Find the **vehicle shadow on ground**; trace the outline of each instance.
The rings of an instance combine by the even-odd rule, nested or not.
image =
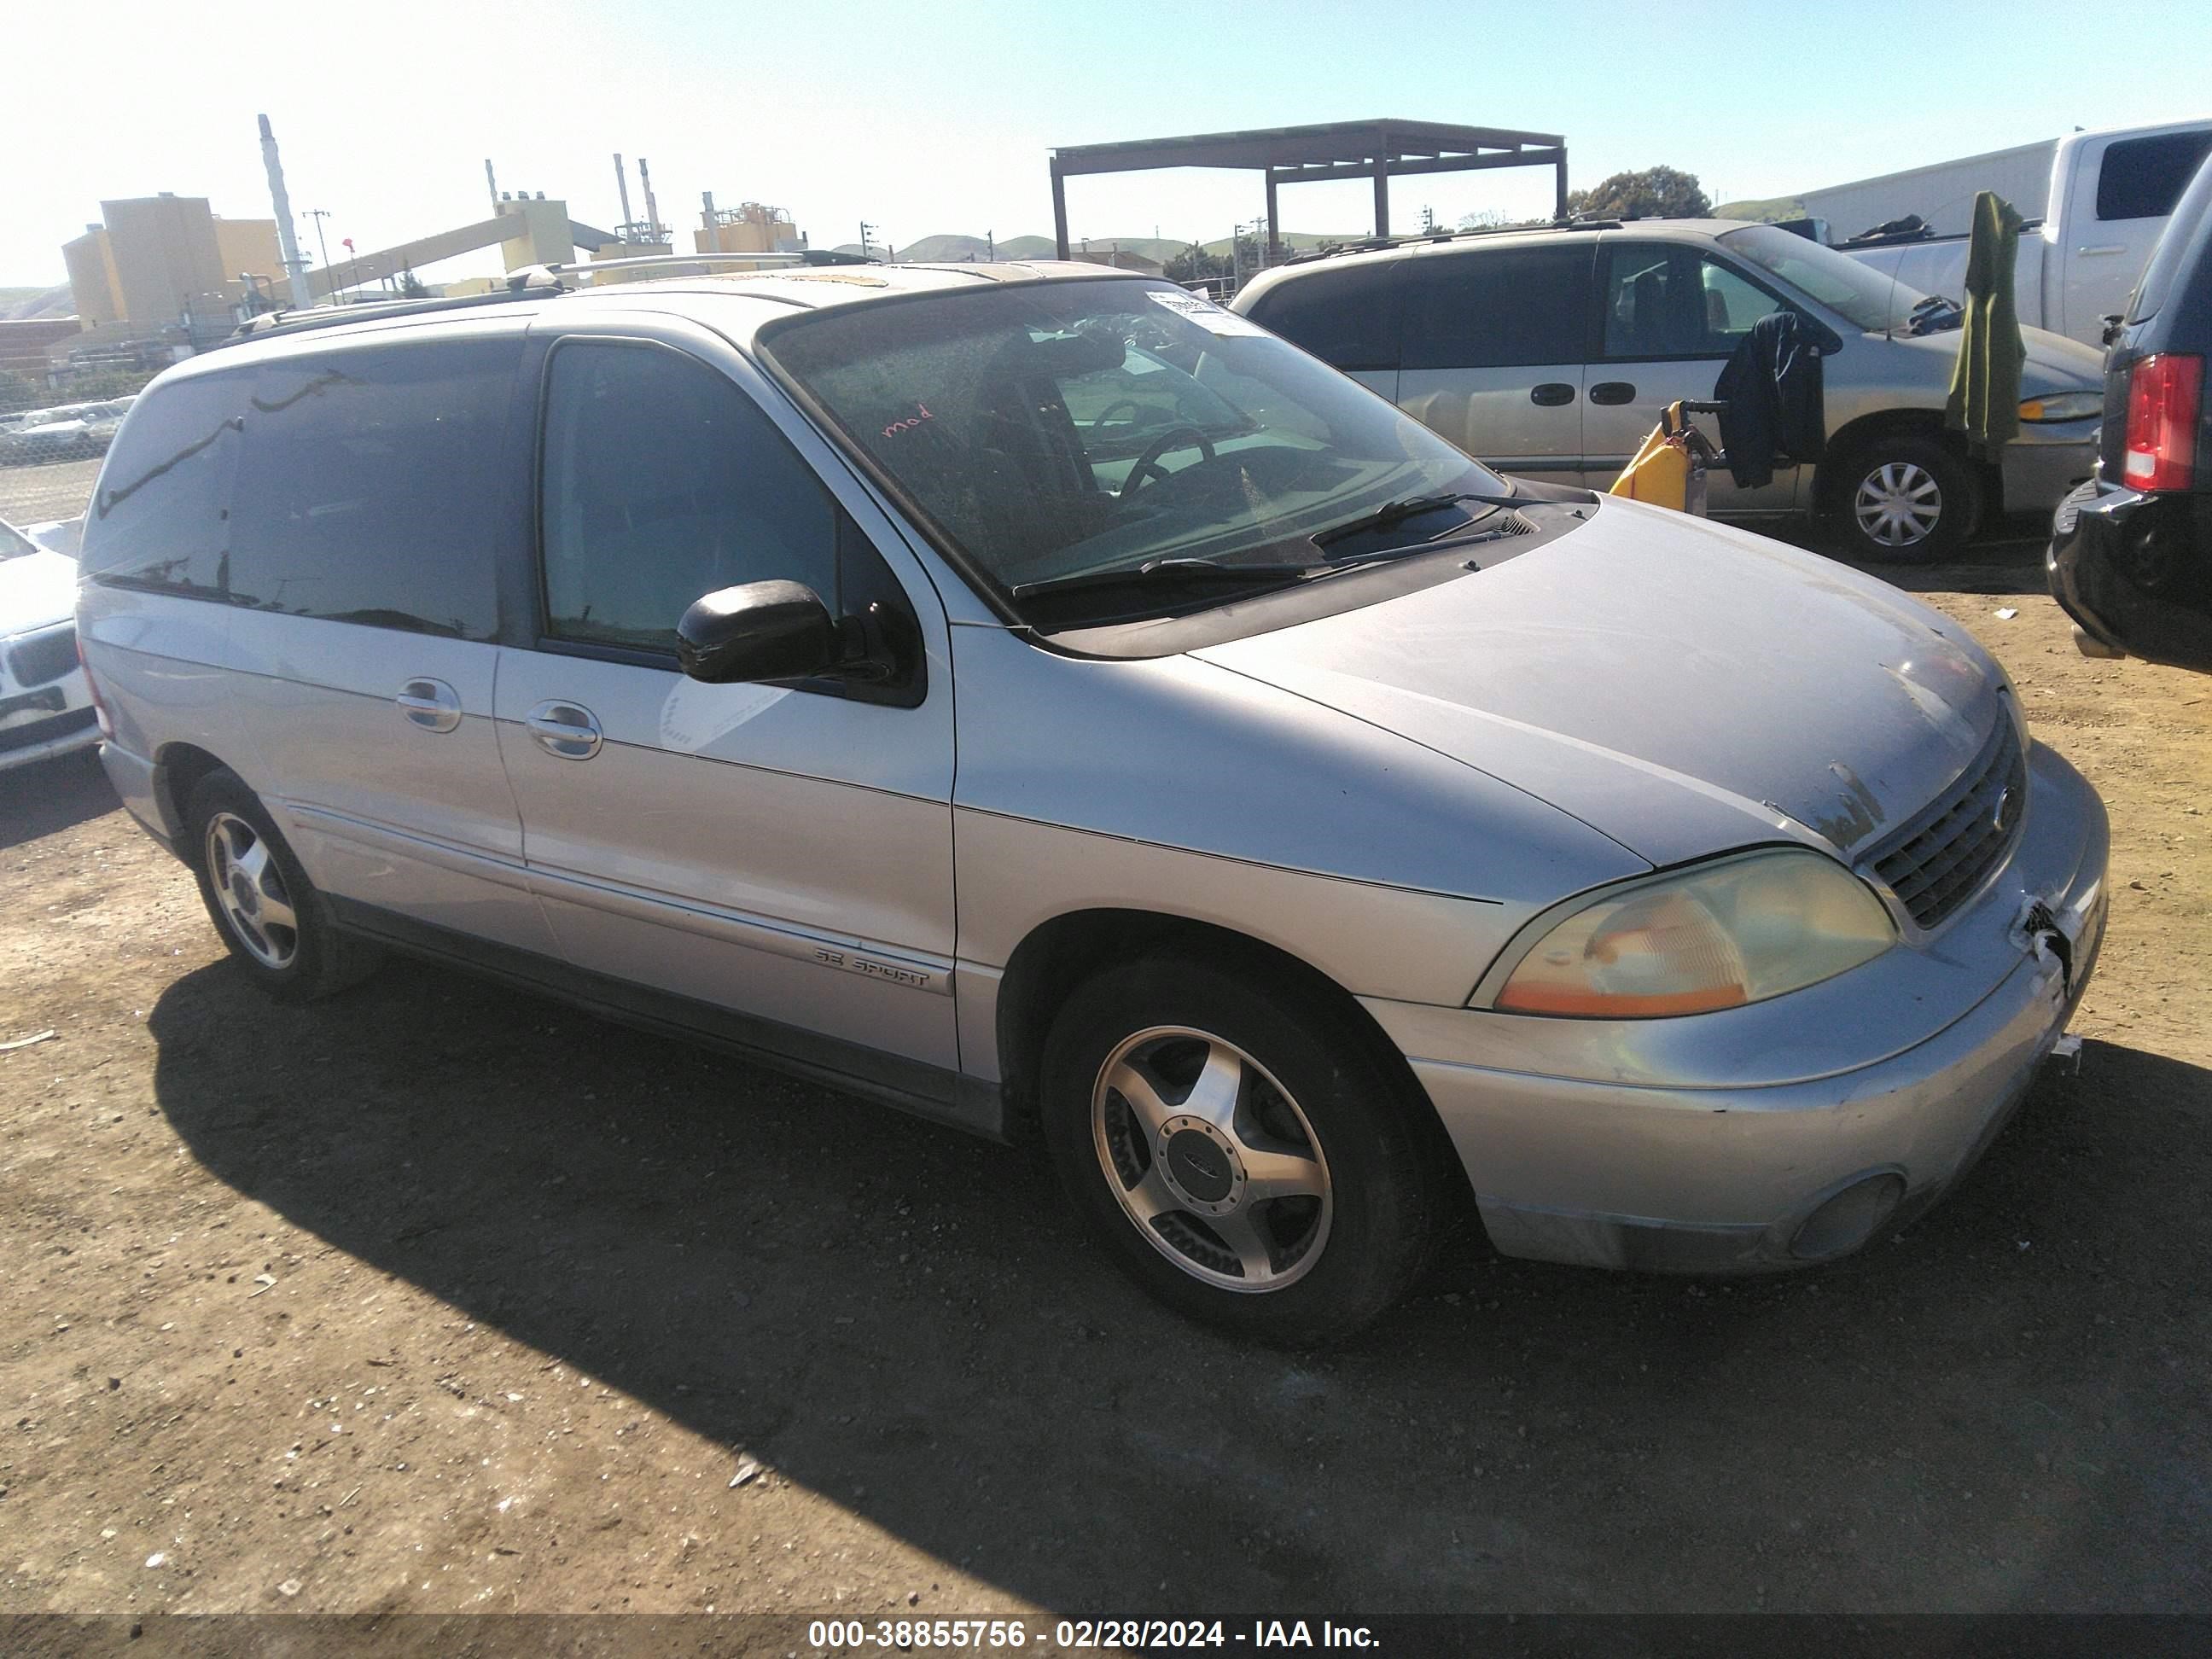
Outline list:
[[[1950,560],[1923,565],[1886,563],[1850,557],[1839,536],[1823,526],[1792,526],[1772,532],[1778,538],[1838,560],[1910,592],[1966,592],[1995,596],[2042,595],[2048,592],[2045,559],[2049,525],[2039,520],[2014,518],[1991,525]]]
[[[88,821],[116,809],[119,801],[99,761],[95,750],[88,750],[0,773],[0,849],[10,848]]]
[[[2212,1257],[2212,1072],[2123,1048],[2089,1043],[2078,1075],[2047,1073],[1973,1178],[1910,1233],[1834,1267],[1765,1279],[1689,1283],[1501,1261],[1474,1239],[1455,1245],[1413,1301],[1350,1348],[1297,1357],[1220,1340],[1149,1304],[1079,1236],[1039,1158],[429,966],[400,963],[351,994],[308,1010],[271,1006],[222,963],[175,981],[151,1012],[160,1105],[215,1176],[348,1253],[769,1464],[920,1548],[1058,1612],[2208,1607],[2204,1266]],[[428,1394],[426,1351],[386,1376]]]

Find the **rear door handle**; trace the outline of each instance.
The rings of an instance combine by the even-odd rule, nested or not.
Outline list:
[[[444,682],[430,678],[415,678],[405,682],[395,700],[408,721],[433,732],[449,732],[459,727],[462,716],[461,703],[454,689]]]
[[[1576,388],[1570,383],[1550,382],[1539,384],[1531,388],[1530,398],[1532,404],[1544,407],[1561,406],[1573,402],[1576,393]]]
[[[2077,247],[2077,255],[2095,257],[2120,254],[2125,251],[2124,245],[2099,245]]]
[[[538,704],[526,714],[524,723],[541,748],[556,757],[577,761],[588,760],[599,752],[602,744],[602,729],[592,712],[574,703],[559,700],[547,700]]]
[[[1592,404],[1604,405],[1619,405],[1632,403],[1637,396],[1635,386],[1632,382],[1606,381],[1595,384],[1589,388],[1588,397]]]

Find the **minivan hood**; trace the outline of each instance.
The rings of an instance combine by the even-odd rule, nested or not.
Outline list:
[[[9,635],[65,620],[74,612],[77,568],[74,562],[58,553],[43,550],[0,561],[0,635]]]
[[[1793,838],[1852,857],[1911,817],[1973,760],[2009,701],[2002,671],[1960,627],[1888,586],[1808,552],[1680,514],[1608,498],[1580,526],[1489,568],[1378,604],[1198,651],[1198,657],[1403,736],[1510,783],[1581,819],[1657,866],[1752,843]]]
[[[2039,328],[2023,325],[2019,331],[2025,351],[2021,387],[2024,397],[2072,391],[2100,389],[2103,384],[2103,356],[2100,351],[2069,337]],[[1964,329],[1952,328],[1920,335],[1894,334],[1894,342],[1947,359],[1955,359],[1963,341]]]

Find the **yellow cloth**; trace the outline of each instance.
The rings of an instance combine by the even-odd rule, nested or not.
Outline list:
[[[1609,493],[1685,512],[1692,460],[1683,446],[1669,442],[1663,424],[1647,437],[1638,452],[1612,485]]]

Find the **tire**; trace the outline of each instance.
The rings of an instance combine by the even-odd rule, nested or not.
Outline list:
[[[210,917],[233,957],[263,991],[279,1000],[301,1004],[329,995],[363,979],[380,964],[381,954],[374,945],[343,933],[258,799],[233,772],[218,769],[200,780],[191,792],[185,809],[185,848]]]
[[[1915,564],[1936,562],[1955,556],[1975,529],[1980,514],[1980,481],[1971,465],[1937,440],[1911,432],[1876,436],[1853,448],[1844,459],[1843,479],[1831,500],[1837,526],[1852,556],[1879,562]]]
[[[1409,1081],[1391,1075],[1344,1014],[1315,998],[1265,994],[1247,976],[1190,960],[1151,957],[1110,969],[1077,988],[1055,1019],[1043,1053],[1040,1104],[1042,1131],[1063,1188],[1089,1227],[1122,1268],[1158,1298],[1188,1316],[1242,1335],[1291,1346],[1314,1346],[1345,1339],[1400,1300],[1428,1262],[1452,1212],[1453,1181]],[[1263,1183],[1280,1186],[1278,1197],[1259,1198]]]

